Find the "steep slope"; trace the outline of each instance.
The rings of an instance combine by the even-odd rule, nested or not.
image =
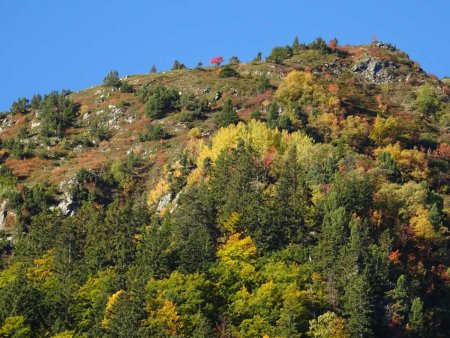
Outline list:
[[[60,92],[18,100],[1,120],[1,225],[0,317],[1,330],[28,330],[37,336],[148,336],[317,337],[426,336],[444,337],[449,330],[450,146],[450,81],[427,74],[403,52],[389,44],[378,42],[361,46],[341,46],[318,39],[312,43],[273,48],[266,61],[236,62],[223,66],[174,69],[169,72],[125,76],[119,79],[114,71],[105,78],[105,84],[74,93]]]

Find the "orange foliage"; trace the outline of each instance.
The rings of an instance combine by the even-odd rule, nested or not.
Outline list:
[[[336,94],[338,92],[339,88],[339,86],[337,84],[333,83],[332,83],[328,85],[328,91],[331,93]]]
[[[399,259],[401,256],[401,254],[399,250],[395,250],[390,253],[388,258],[390,262],[395,263],[399,263]]]

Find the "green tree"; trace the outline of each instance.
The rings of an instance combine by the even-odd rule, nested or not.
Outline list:
[[[219,77],[223,78],[238,77],[239,77],[239,74],[235,69],[228,65],[226,65],[221,69],[219,73]]]
[[[229,60],[229,64],[232,65],[236,65],[240,64],[240,61],[238,57],[236,56],[232,56]]]
[[[180,95],[177,91],[173,89],[169,89],[163,86],[157,86],[153,88],[149,88],[144,94],[141,94],[141,96],[146,97],[146,102],[144,108],[146,115],[152,118],[162,118],[169,112],[174,110],[178,108],[179,98],[180,100]]]
[[[409,323],[408,325],[414,337],[425,337],[425,321],[423,309],[423,304],[422,300],[418,297],[417,297],[412,300],[410,312],[409,317]]]
[[[431,84],[427,83],[420,87],[416,100],[416,105],[417,109],[420,113],[428,115],[435,114],[440,108],[441,100],[435,88]]]
[[[226,98],[228,99],[225,99],[222,105],[222,110],[216,116],[216,123],[217,123],[219,127],[225,127],[231,124],[237,124],[240,120],[230,98]]]
[[[253,62],[260,62],[262,59],[262,53],[260,52],[259,51],[257,55],[253,60]]]
[[[19,98],[17,101],[13,102],[13,103],[10,109],[10,113],[15,114],[19,113],[23,114],[27,113],[29,108],[30,108],[29,101],[27,98]]]
[[[260,75],[257,80],[257,87],[259,92],[264,92],[272,87],[271,86],[271,85],[269,77],[268,78],[267,73],[264,73]]]
[[[157,73],[157,69],[155,65],[153,65],[150,70],[150,73]]]
[[[352,337],[367,338],[374,336],[373,328],[374,322],[373,314],[374,310],[372,300],[372,292],[365,272],[364,272],[352,277],[345,288],[344,301],[344,312],[348,317],[348,326]]]
[[[116,87],[116,88],[120,87],[121,83],[120,79],[119,78],[119,74],[117,70],[111,70],[105,77],[103,80],[103,84],[106,86],[111,87]]]
[[[30,326],[26,322],[24,316],[17,316],[13,317],[7,317],[4,322],[0,328],[0,336],[7,338],[23,338],[32,337],[32,332]]]
[[[185,65],[181,63],[177,60],[175,60],[172,66],[172,70],[176,70],[185,69],[186,67]]]
[[[278,64],[280,64],[286,59],[290,58],[293,54],[292,50],[290,46],[287,46],[283,47],[274,47],[271,52],[271,53],[266,59],[269,61],[274,62]]]

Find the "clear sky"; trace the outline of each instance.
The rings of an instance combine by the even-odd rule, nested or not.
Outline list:
[[[0,111],[7,111],[13,101],[20,97],[30,97],[35,93],[45,94],[52,90],[69,89],[76,91],[101,83],[108,70],[117,69],[121,75],[148,72],[154,63],[159,71],[169,69],[176,58],[191,68],[201,61],[206,65],[213,56],[222,55],[226,61],[234,54],[244,61],[250,60],[261,50],[265,56],[273,46],[290,44],[295,36],[299,36],[300,42],[309,42],[319,35],[328,40],[336,36],[341,44],[364,44],[370,42],[373,35],[382,41],[390,42],[405,51],[427,71],[441,77],[450,75],[449,57],[450,53],[450,0],[240,0],[217,1],[165,0],[0,0]]]

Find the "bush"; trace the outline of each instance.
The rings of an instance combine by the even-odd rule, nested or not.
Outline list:
[[[120,86],[120,92],[125,93],[133,93],[134,91],[134,89],[132,85],[131,85],[127,82],[122,82]]]
[[[163,86],[157,86],[159,87],[151,88],[147,89],[145,95],[149,95],[148,96],[144,109],[146,115],[152,118],[163,118],[169,111],[173,110],[178,109],[178,105],[180,98],[179,92],[173,89],[169,89]]]
[[[267,75],[267,74],[264,73],[259,76],[257,82],[257,87],[259,92],[264,92],[270,88],[271,88],[270,80]]]
[[[140,138],[141,142],[158,140],[167,138],[168,137],[168,133],[163,129],[161,125],[157,124],[149,124],[144,132],[140,134]]]
[[[220,70],[219,77],[223,78],[238,77],[239,77],[239,73],[234,69],[229,66],[225,66]]]
[[[99,125],[96,123],[95,123],[91,125],[90,130],[90,135],[100,141],[107,140],[109,140],[111,136],[108,127],[104,125]]]
[[[106,76],[103,80],[103,84],[106,86],[113,87],[120,87],[121,83],[120,79],[119,78],[119,74],[117,70],[111,70]]]
[[[265,59],[268,61],[274,62],[278,64],[280,64],[286,59],[290,58],[293,54],[292,50],[290,46],[287,46],[283,47],[274,47],[271,52],[271,54]]]

